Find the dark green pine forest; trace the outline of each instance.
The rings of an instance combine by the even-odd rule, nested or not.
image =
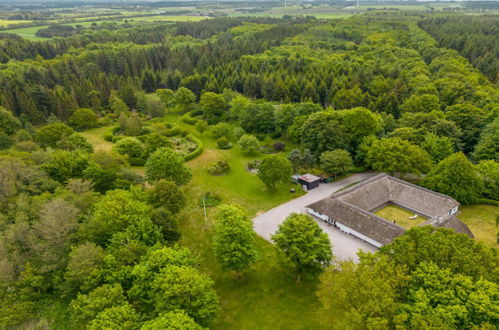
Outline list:
[[[103,23],[68,36],[38,42],[0,31],[0,329],[495,329],[499,325],[497,231],[499,188],[498,16],[474,16],[378,11],[343,19],[322,20],[311,17],[213,18],[197,22],[153,23],[140,25]],[[309,216],[290,215],[272,245],[254,234],[250,218],[301,194],[289,195],[291,173],[316,171],[342,176],[365,171],[386,172],[455,198],[471,213],[488,214],[474,226],[475,240],[446,228],[415,227],[374,254],[361,253],[359,262],[334,261],[327,238]]]

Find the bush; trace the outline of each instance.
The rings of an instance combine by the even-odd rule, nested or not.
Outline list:
[[[207,192],[202,196],[201,197],[199,201],[199,206],[201,207],[205,206],[206,207],[213,207],[219,205],[221,202],[221,197],[216,194],[211,192]]]
[[[284,151],[285,149],[285,144],[281,142],[278,142],[274,143],[273,147],[276,152]]]
[[[110,131],[109,133],[104,134],[103,138],[105,141],[112,142],[114,136],[113,135]]]
[[[272,133],[271,132],[270,136],[272,139],[276,139],[281,137],[282,136],[282,132],[280,131],[276,131]]]
[[[216,162],[209,165],[208,170],[208,171],[211,175],[218,176],[224,175],[230,171],[230,166],[228,162],[224,160],[220,160]]]
[[[132,166],[144,166],[146,162],[146,159],[138,157],[130,157],[129,160],[129,164]]]
[[[258,139],[252,135],[243,135],[238,141],[238,143],[243,151],[250,153],[258,152],[260,149],[260,147]]]
[[[144,147],[142,143],[136,138],[132,137],[126,137],[117,142],[113,149],[118,153],[120,154],[129,156],[131,158],[137,158],[141,157],[144,151]]]
[[[176,127],[172,127],[171,129],[168,129],[164,131],[163,135],[167,136],[168,137],[172,137],[180,134],[181,132],[180,128]]]
[[[125,138],[127,136],[119,135],[114,135],[113,137],[112,135],[111,142],[116,143]]]
[[[249,170],[253,170],[258,169],[259,165],[261,164],[261,160],[253,160],[247,163],[247,169]]]
[[[227,138],[223,137],[219,137],[221,138],[217,139],[217,144],[218,148],[223,149],[229,149],[233,146],[232,145]]]
[[[213,126],[211,130],[213,135],[215,138],[219,138],[223,137],[227,139],[229,139],[231,135],[232,131],[232,128],[230,124],[224,123],[220,123],[214,126]]]

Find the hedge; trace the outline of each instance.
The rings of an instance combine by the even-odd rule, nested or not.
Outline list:
[[[177,135],[181,133],[181,129],[177,127],[173,127],[173,128],[165,130],[163,134],[164,135],[168,137],[172,137]]]
[[[201,141],[195,137],[191,135],[187,135],[185,139],[191,142],[196,143],[197,147],[194,151],[184,156],[184,160],[187,161],[191,160],[195,158],[201,154],[203,150],[203,145]]]
[[[481,198],[476,201],[476,204],[484,204],[496,206],[499,206],[499,201],[494,200],[485,198]]]
[[[184,114],[182,117],[182,122],[183,122],[189,125],[194,125],[196,124],[198,120],[194,118],[191,117],[196,116],[203,114],[201,110],[194,110]]]

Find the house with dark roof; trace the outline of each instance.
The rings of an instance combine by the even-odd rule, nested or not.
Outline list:
[[[308,213],[332,224],[344,232],[351,234],[377,247],[388,244],[405,232],[406,228],[373,214],[391,203],[418,215],[428,219],[420,225],[431,225],[435,227],[442,227],[451,228],[460,233],[464,233],[471,237],[474,237],[468,227],[455,216],[459,208],[459,203],[451,197],[438,193],[382,173],[360,183],[307,206]]]

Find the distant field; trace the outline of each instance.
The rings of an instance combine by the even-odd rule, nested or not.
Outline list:
[[[10,29],[1,31],[1,32],[18,34],[19,35],[25,38],[33,40],[46,40],[49,38],[41,38],[36,36],[36,32],[41,29],[43,29],[48,27],[48,25],[42,25],[44,26],[39,26],[22,28]],[[76,23],[71,23],[61,24],[64,25],[70,25],[74,26],[78,25],[85,26],[89,26],[96,22],[74,22]],[[98,21],[98,23],[104,22],[102,21]]]
[[[174,22],[181,21],[200,21],[205,19],[209,19],[211,17],[201,16],[197,16],[177,15],[160,15],[156,16],[149,16],[141,17],[127,18],[128,21],[135,21],[135,22],[139,21],[148,22],[157,22],[170,21]]]
[[[410,217],[414,216],[414,213],[396,205],[391,204],[374,213],[378,216],[389,221],[395,221],[396,224],[408,229],[421,224],[427,219],[419,215],[416,219],[410,219]]]
[[[13,24],[30,23],[33,21],[29,20],[12,20],[0,19],[0,27],[6,27]]]

